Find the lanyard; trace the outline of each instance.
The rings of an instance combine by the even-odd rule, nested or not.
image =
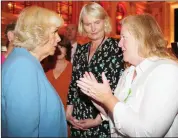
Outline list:
[[[100,48],[102,44],[105,39],[105,34],[101,42],[98,46],[95,52],[99,49],[99,46]],[[91,44],[88,48],[88,64],[89,62],[89,58],[90,54]],[[90,58],[90,60],[91,60],[91,59]]]

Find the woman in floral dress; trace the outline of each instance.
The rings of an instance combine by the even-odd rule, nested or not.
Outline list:
[[[102,137],[102,138],[106,137],[110,137],[109,125],[108,121],[102,121],[101,115],[94,105],[95,103],[93,100],[83,94],[80,89],[77,85],[76,81],[81,77],[82,77],[85,72],[92,72],[95,76],[98,81],[102,83],[101,73],[104,71],[110,83],[110,85],[113,91],[115,89],[120,75],[123,69],[123,58],[121,50],[118,46],[118,42],[114,39],[107,36],[111,31],[111,25],[109,21],[109,17],[106,11],[98,4],[94,2],[90,2],[92,3],[87,4],[82,8],[79,19],[79,24],[78,29],[81,34],[86,36],[92,41],[77,48],[76,53],[74,58],[73,67],[72,80],[69,89],[68,98],[67,109],[66,113],[68,122],[71,124],[71,137]]]

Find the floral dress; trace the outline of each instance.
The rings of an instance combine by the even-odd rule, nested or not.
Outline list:
[[[74,59],[73,65],[72,80],[69,88],[68,99],[68,105],[73,105],[74,107],[73,111],[73,115],[76,119],[80,120],[85,119],[95,119],[98,114],[100,113],[95,107],[91,101],[89,97],[88,97],[82,93],[77,85],[76,81],[81,77],[82,77],[85,72],[85,71],[92,72],[95,76],[98,81],[98,82],[102,82],[102,78],[101,75],[104,71],[106,76],[109,81],[110,81],[110,85],[113,91],[116,87],[117,83],[122,72],[124,67],[123,62],[123,57],[121,49],[118,47],[118,43],[115,39],[111,38],[107,38],[104,42],[95,52],[89,63],[88,62],[88,57],[89,51],[91,44],[91,42],[88,43],[82,46],[78,47],[77,48]],[[87,130],[80,130],[74,129],[71,125],[71,137],[98,137],[96,138],[102,137],[100,138],[110,137],[110,132],[109,125],[108,121],[104,121],[98,126],[94,127]]]

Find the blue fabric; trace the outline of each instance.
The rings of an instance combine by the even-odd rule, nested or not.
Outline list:
[[[41,65],[40,62],[25,49],[23,48],[15,48],[4,63],[2,67],[2,119],[1,117],[2,125],[2,136],[5,137],[63,137],[67,137],[67,127],[65,113],[63,105],[58,95],[55,90],[52,86],[48,81]]]

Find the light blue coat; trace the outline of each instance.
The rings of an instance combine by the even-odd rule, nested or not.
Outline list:
[[[1,117],[2,125],[2,136],[7,137],[7,136],[12,137],[67,137],[67,129],[65,113],[62,102],[61,102],[60,98],[53,87],[48,81],[45,75],[42,67],[39,61],[33,56],[24,48],[15,48],[11,54],[8,57],[2,66],[2,111],[2,119]]]

